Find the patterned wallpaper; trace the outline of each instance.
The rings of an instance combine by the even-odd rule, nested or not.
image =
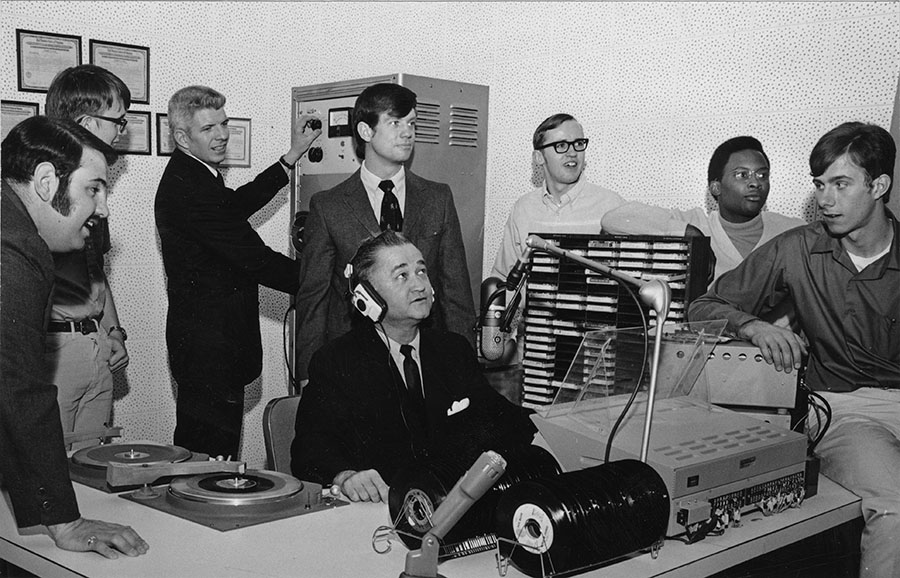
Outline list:
[[[707,205],[705,173],[711,151],[726,138],[748,133],[762,140],[774,169],[768,209],[809,219],[814,216],[807,159],[812,146],[825,131],[846,120],[863,120],[889,126],[900,66],[900,5],[896,2],[600,3],[304,2],[5,2],[0,30],[0,97],[43,104],[44,95],[16,91],[15,28],[80,35],[86,63],[89,38],[150,47],[151,104],[133,106],[133,110],[164,112],[169,95],[186,84],[207,84],[225,93],[230,116],[252,118],[253,168],[227,170],[226,181],[239,186],[269,165],[289,146],[290,89],[297,86],[400,72],[488,85],[490,92],[484,271],[492,264],[507,215],[515,199],[538,183],[530,156],[531,133],[543,118],[561,110],[577,116],[591,140],[585,177],[632,199],[684,208]],[[169,374],[164,337],[166,306],[165,279],[151,211],[156,188],[167,158],[154,156],[125,156],[112,170],[110,281],[122,321],[128,329],[131,365],[116,381],[115,422],[125,427],[126,438],[170,442],[174,425],[173,382]],[[260,308],[264,345],[264,374],[248,388],[242,457],[257,467],[265,462],[260,419],[267,399],[287,393],[281,322],[289,302],[285,295],[262,288]],[[287,189],[253,219],[254,225],[268,244],[287,253],[290,212]]]

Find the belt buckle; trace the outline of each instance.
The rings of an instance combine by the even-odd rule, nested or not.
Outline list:
[[[88,335],[96,331],[96,324],[92,329],[91,324],[95,323],[93,319],[86,319],[75,323],[74,324],[79,331],[84,335]]]

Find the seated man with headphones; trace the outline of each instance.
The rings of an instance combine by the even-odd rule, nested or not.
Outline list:
[[[346,269],[353,308],[362,315],[349,332],[322,347],[313,355],[309,367],[309,382],[302,392],[292,450],[292,474],[301,479],[338,487],[352,501],[387,502],[390,479],[399,468],[417,460],[461,459],[467,467],[485,449],[502,450],[530,444],[537,429],[528,418],[530,411],[514,405],[490,387],[481,372],[475,353],[465,336],[424,327],[436,299],[421,252],[401,234],[388,230],[362,244]]]

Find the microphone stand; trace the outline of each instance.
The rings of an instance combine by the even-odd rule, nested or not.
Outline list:
[[[431,518],[432,528],[423,536],[420,549],[408,551],[404,571],[400,574],[400,578],[445,578],[437,572],[440,542],[459,520],[487,491],[505,473],[507,462],[501,455],[493,451],[485,451],[457,482]]]
[[[657,323],[652,356],[647,411],[644,424],[640,456],[640,461],[646,463],[649,447],[652,415],[656,394],[663,328],[671,303],[671,289],[666,281],[656,279],[645,281],[617,271],[601,263],[591,260],[559,247],[554,243],[535,235],[529,235],[525,242],[529,247],[540,250],[575,261],[594,271],[601,273],[622,282],[638,287],[638,294],[642,302],[656,312]]]

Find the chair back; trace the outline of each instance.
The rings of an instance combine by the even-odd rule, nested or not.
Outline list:
[[[267,461],[267,469],[291,475],[291,447],[295,434],[295,424],[300,395],[292,395],[274,398],[267,403],[263,415],[263,430]]]

